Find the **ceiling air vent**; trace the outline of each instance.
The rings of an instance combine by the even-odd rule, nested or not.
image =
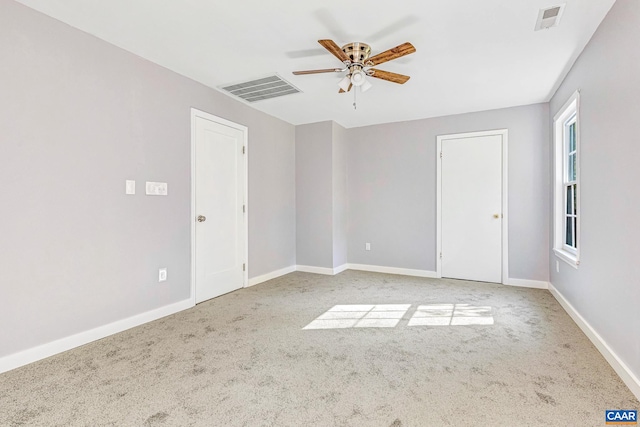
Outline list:
[[[541,9],[539,13],[535,28],[535,31],[552,28],[558,26],[559,22],[564,10],[566,3],[559,5]]]
[[[250,81],[229,85],[221,86],[220,89],[234,96],[249,102],[254,102],[302,92],[277,75],[271,76]]]

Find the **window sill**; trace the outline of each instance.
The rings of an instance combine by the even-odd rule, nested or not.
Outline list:
[[[574,268],[577,269],[580,263],[577,256],[573,254],[563,250],[561,250],[554,248],[553,250],[556,256]]]

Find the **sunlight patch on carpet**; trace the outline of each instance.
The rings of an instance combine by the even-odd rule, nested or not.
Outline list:
[[[352,328],[394,328],[410,307],[412,304],[382,304],[380,305],[337,305],[321,315],[302,329],[329,329]]]
[[[492,314],[492,308],[489,306],[478,307],[467,304],[435,304],[431,305],[420,305],[409,321],[408,326],[449,326],[472,325],[494,325],[494,320]]]
[[[393,304],[361,305],[336,305],[318,317],[302,329],[306,330],[321,329],[370,328],[393,328],[397,326],[410,308],[412,304]],[[474,306],[467,304],[432,304],[430,305],[419,305],[406,326],[453,326],[476,325],[494,325],[494,320],[491,306]]]

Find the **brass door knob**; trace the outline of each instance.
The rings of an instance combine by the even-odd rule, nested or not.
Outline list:
[[[495,214],[492,216],[496,219],[499,219],[500,218],[500,214]]]
[[[206,221],[206,217],[202,215],[200,215],[197,218],[197,220],[198,222],[202,222]]]

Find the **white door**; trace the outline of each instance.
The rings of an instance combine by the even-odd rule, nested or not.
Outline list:
[[[441,140],[441,200],[440,204],[441,232],[441,273],[442,277],[501,283],[503,272],[503,142],[503,134],[483,135],[481,136],[467,136],[456,138],[445,138]]]
[[[243,150],[245,143],[246,129],[222,120],[216,121],[194,115],[195,149],[195,299],[197,303],[232,291],[244,286],[244,281],[246,233],[244,208],[245,182],[245,164]]]

